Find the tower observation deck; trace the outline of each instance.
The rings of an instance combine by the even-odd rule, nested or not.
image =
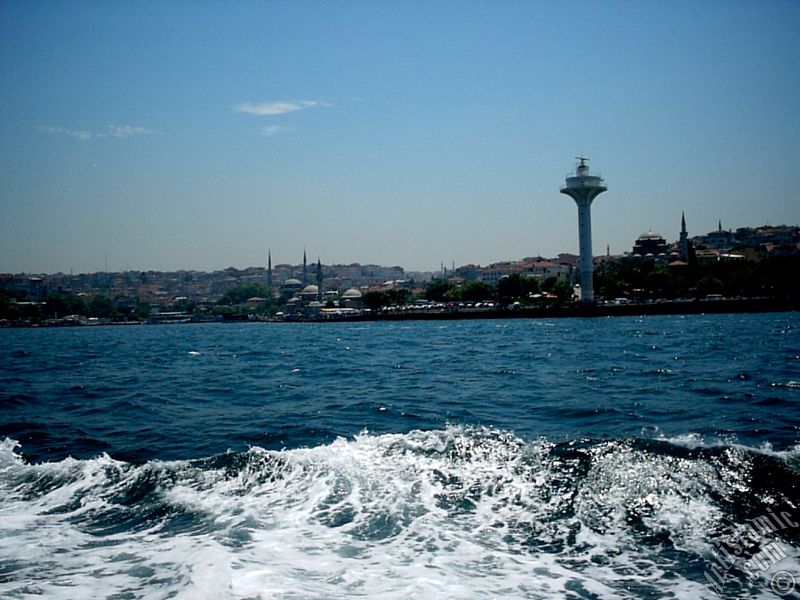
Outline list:
[[[598,195],[607,190],[602,177],[598,174],[590,174],[586,157],[579,156],[575,158],[580,161],[576,168],[576,175],[568,175],[564,186],[560,187],[560,192],[569,196],[575,201],[578,209],[579,253],[579,269],[581,292],[581,302],[592,303],[594,299],[593,286],[593,256],[591,234],[591,203]]]

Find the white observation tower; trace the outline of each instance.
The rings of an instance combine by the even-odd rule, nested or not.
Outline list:
[[[593,271],[593,257],[591,233],[591,214],[590,209],[592,201],[601,193],[608,190],[600,174],[589,175],[589,168],[586,163],[589,159],[581,156],[576,157],[580,162],[576,169],[576,174],[567,176],[565,185],[560,188],[561,193],[568,195],[576,202],[578,209],[579,247],[579,260],[578,264],[581,290],[581,302],[591,303],[594,299],[592,275]]]

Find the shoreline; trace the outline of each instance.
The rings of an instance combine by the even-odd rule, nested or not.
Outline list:
[[[245,314],[236,314],[226,318],[206,319],[193,319],[187,315],[186,319],[160,322],[146,321],[114,321],[96,320],[22,324],[18,323],[1,323],[0,328],[41,328],[127,326],[144,325],[154,326],[174,324],[233,323],[323,323],[346,322],[456,320],[517,319],[580,318],[593,318],[674,315],[766,313],[800,311],[800,300],[759,298],[755,299],[738,299],[671,301],[621,304],[585,304],[576,303],[563,306],[479,309],[404,310],[373,312],[349,315],[278,318],[263,317],[253,318]]]
[[[768,299],[737,299],[729,300],[674,302],[663,302],[617,305],[576,304],[558,307],[525,308],[511,309],[468,310],[417,312],[413,311],[357,315],[326,319],[300,319],[291,322],[388,321],[423,320],[464,320],[468,319],[581,318],[627,316],[683,315],[704,314],[787,312],[800,311],[800,301]]]

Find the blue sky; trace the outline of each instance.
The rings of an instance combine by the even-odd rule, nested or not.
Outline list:
[[[651,228],[676,240],[683,210],[691,236],[723,227],[800,223],[800,3],[795,1],[617,2],[452,1],[278,2],[37,2],[1,0],[0,5],[0,272],[90,272],[109,269],[199,270],[264,265],[268,248],[275,262],[299,262],[303,250],[326,263],[369,262],[418,269],[577,252],[576,208],[558,189],[581,152],[605,178],[609,189],[592,205],[594,253],[627,251],[639,234]]]

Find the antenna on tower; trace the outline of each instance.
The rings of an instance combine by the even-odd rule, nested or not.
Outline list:
[[[586,162],[590,159],[581,155],[574,157],[581,162],[577,165],[576,170],[576,174],[580,177],[584,177],[589,175],[589,168]]]

